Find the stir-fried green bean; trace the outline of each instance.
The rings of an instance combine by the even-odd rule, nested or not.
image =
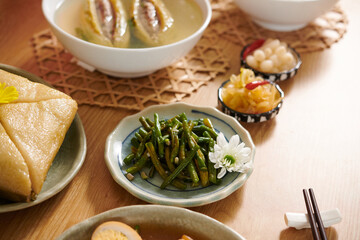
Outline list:
[[[154,122],[149,118],[145,118],[147,123],[152,127],[154,126]]]
[[[146,131],[150,131],[151,129],[151,125],[149,124],[145,118],[146,117],[141,116],[139,119],[140,122],[145,129]]]
[[[210,133],[211,137],[215,138],[216,140],[217,135],[218,135],[215,130],[207,126],[203,125],[197,125],[199,126],[194,126],[193,130],[194,132],[198,132],[203,133],[204,131],[208,131]]]
[[[208,161],[209,177],[209,181],[214,184],[217,184],[219,182],[216,175],[217,173],[217,172],[214,166],[214,165],[215,164],[210,161]],[[210,132],[205,131],[202,135],[208,138],[209,138],[208,149],[209,152],[214,152],[214,148],[215,142],[214,140],[209,133]]]
[[[124,158],[123,162],[127,165],[129,165],[134,158],[135,158],[135,154],[134,153],[130,153],[127,157]]]
[[[212,129],[214,129],[213,125],[210,119],[208,118],[204,118],[203,121],[204,125]]]
[[[166,179],[168,176],[161,164],[153,146],[151,142],[149,142],[145,144],[145,145],[150,155],[151,160],[155,168],[160,175],[163,179]],[[186,185],[180,181],[179,181],[175,179],[172,183],[172,185],[180,189],[185,189],[186,187]]]
[[[133,137],[131,140],[132,147],[133,146],[136,148],[138,148],[140,144],[140,143],[136,137]]]
[[[140,142],[144,141],[143,140],[143,137],[137,132],[135,134],[136,139]]]
[[[187,185],[183,181],[191,183],[191,186],[198,186],[200,182],[202,186],[219,183],[216,174],[216,170],[213,163],[209,161],[208,156],[209,152],[213,151],[217,134],[209,118],[189,120],[184,112],[166,120],[161,120],[156,112],[152,121],[149,117],[140,116],[139,121],[142,125],[131,140],[131,144],[132,152],[122,161],[126,164],[134,163],[126,171],[131,174],[141,173],[141,177],[145,179],[153,177],[156,171],[164,180],[160,188],[165,188],[170,184],[180,189],[185,189]]]
[[[126,170],[129,173],[133,174],[139,171],[144,167],[147,162],[149,158],[147,154],[147,151],[145,151],[141,157],[134,165],[134,166],[131,167]]]
[[[144,138],[148,135],[148,131],[144,130],[146,129],[140,128],[139,131],[138,131],[141,137]]]
[[[178,156],[179,150],[179,139],[177,135],[175,135],[172,143],[173,143],[172,151],[171,152],[170,159],[171,163],[173,163],[176,156]]]
[[[165,147],[165,158],[167,166],[172,173],[175,169],[175,167],[172,161],[171,160],[170,151],[170,147]]]
[[[164,157],[164,142],[163,142],[161,137],[162,137],[160,121],[159,122],[159,117],[157,113],[155,113],[154,116],[154,127],[155,135],[157,143],[160,159]]]
[[[182,161],[180,165],[172,172],[172,174],[167,177],[164,181],[161,186],[162,190],[164,188],[173,181],[190,162],[193,158],[199,148],[199,147],[197,144],[189,153],[187,157],[186,157],[184,161]]]

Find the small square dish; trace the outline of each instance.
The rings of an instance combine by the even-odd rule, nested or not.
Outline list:
[[[189,187],[183,190],[177,189],[172,186],[161,189],[162,179],[159,175],[155,174],[153,178],[142,179],[137,172],[133,181],[127,180],[126,173],[127,166],[123,162],[124,158],[131,152],[131,140],[141,126],[138,120],[141,116],[152,118],[155,112],[163,119],[168,119],[178,114],[184,113],[191,119],[209,118],[212,122],[216,131],[222,132],[227,139],[234,135],[239,135],[241,142],[251,149],[250,158],[250,162],[254,163],[255,147],[249,133],[233,118],[212,107],[203,107],[182,103],[176,103],[172,104],[151,106],[136,114],[124,118],[107,138],[105,149],[105,161],[110,172],[115,181],[133,195],[138,198],[150,203],[187,207],[193,207],[208,204],[222,199],[226,197],[242,186],[252,173],[253,168],[249,169],[246,173],[236,172],[229,172],[222,178],[219,184],[210,185],[206,187]]]

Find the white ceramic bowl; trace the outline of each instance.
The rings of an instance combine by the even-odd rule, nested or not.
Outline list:
[[[339,0],[251,0],[234,0],[237,5],[246,13],[251,16],[254,22],[267,29],[278,31],[293,31],[304,27],[313,20],[330,9]]]
[[[162,229],[170,228],[176,226],[182,234],[188,234],[192,233],[201,236],[201,239],[215,239],[238,240],[245,240],[245,238],[224,224],[203,214],[186,209],[177,207],[154,205],[136,205],[132,206],[122,207],[105,212],[85,220],[84,221],[73,226],[60,235],[56,240],[89,240],[96,227],[102,223],[108,221],[120,221],[125,223],[132,227],[138,225],[140,228],[140,235],[141,233],[141,226],[150,223]]]
[[[210,4],[208,0],[195,0],[201,9],[204,17],[202,25],[195,33],[184,39],[174,43],[157,47],[135,49],[123,48],[116,48],[103,46],[84,41],[66,32],[57,25],[54,20],[56,11],[63,2],[68,0],[42,0],[42,9],[46,19],[50,25],[53,32],[57,38],[67,50],[79,60],[84,63],[95,68],[100,71],[106,74],[118,77],[137,77],[144,76],[169,65],[187,54],[197,43],[210,21],[212,13]]]

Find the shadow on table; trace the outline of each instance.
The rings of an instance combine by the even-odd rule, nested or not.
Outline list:
[[[313,239],[312,232],[310,228],[305,229],[297,230],[294,228],[288,228],[281,231],[279,239],[282,240],[286,240],[290,239],[295,240],[304,240]],[[328,240],[338,240],[338,235],[336,231],[333,227],[330,227],[325,229]]]
[[[268,139],[270,138],[276,126],[276,117],[274,118],[269,120],[265,122],[253,123],[241,123],[241,124],[250,134],[255,145],[255,146],[259,146]],[[281,110],[280,113],[281,115]]]
[[[202,213],[208,216],[220,221],[225,224],[227,224],[227,222],[231,222],[236,217],[234,216],[238,213],[238,209],[240,209],[243,201],[244,195],[246,188],[246,182],[240,189],[236,190],[236,191],[225,198],[216,202],[202,206],[189,208],[191,210]]]

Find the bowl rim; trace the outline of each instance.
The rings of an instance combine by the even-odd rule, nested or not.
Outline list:
[[[270,115],[274,112],[281,108],[281,107],[283,103],[284,93],[283,91],[277,83],[270,81],[270,84],[274,85],[280,94],[280,96],[282,99],[277,105],[277,106],[266,112],[255,114],[240,112],[235,110],[231,108],[225,104],[222,98],[222,94],[221,94],[224,87],[229,81],[230,83],[230,78],[222,83],[218,89],[218,99],[219,101],[222,105],[225,108],[236,114],[246,116],[256,117],[261,116]]]
[[[306,2],[304,3],[315,2],[320,2],[325,1],[325,2],[329,0],[272,0],[272,2],[277,2],[284,3],[282,2],[291,3],[293,2],[298,3],[302,3]],[[238,2],[242,0],[240,0],[235,0],[235,2]],[[334,0],[336,1],[338,0]]]
[[[175,216],[183,215],[185,219],[193,218],[198,219],[207,223],[215,226],[221,229],[230,235],[235,237],[240,240],[245,240],[245,238],[239,233],[227,225],[203,213],[195,211],[190,209],[174,206],[169,206],[153,204],[141,204],[139,205],[131,205],[123,206],[105,211],[96,215],[92,216],[73,225],[64,230],[60,235],[56,237],[56,240],[64,240],[69,238],[74,232],[78,232],[84,229],[94,229],[102,223],[108,221],[118,221],[126,215],[129,215],[131,220],[133,213],[140,211],[157,212],[162,212],[166,211]],[[126,220],[123,222],[127,224]]]
[[[197,6],[198,5],[202,12],[206,14],[204,17],[202,25],[193,33],[187,37],[173,43],[168,44],[159,46],[143,48],[119,48],[106,46],[89,42],[81,39],[67,32],[55,23],[55,16],[56,12],[61,6],[65,1],[71,1],[69,0],[57,0],[59,1],[55,8],[54,12],[47,11],[47,5],[52,0],[42,0],[42,12],[50,26],[54,28],[59,32],[72,40],[80,44],[84,44],[91,48],[98,48],[99,50],[110,51],[108,50],[119,52],[139,52],[144,53],[142,52],[147,52],[170,48],[176,45],[180,45],[183,43],[190,41],[203,33],[209,24],[212,17],[212,9],[209,0],[194,0],[197,1],[203,1],[205,5],[204,11],[196,1]],[[50,15],[54,15],[51,18]]]
[[[289,70],[275,73],[271,73],[263,72],[259,70],[253,68],[249,65],[247,64],[246,59],[243,58],[244,51],[251,45],[254,41],[244,46],[240,54],[240,56],[241,64],[250,69],[256,74],[254,75],[258,75],[260,74],[264,76],[280,76],[283,74],[290,74],[293,72],[298,70],[302,64],[302,61],[299,53],[293,48],[289,46],[287,46],[287,47],[297,59],[297,62],[295,66]]]

